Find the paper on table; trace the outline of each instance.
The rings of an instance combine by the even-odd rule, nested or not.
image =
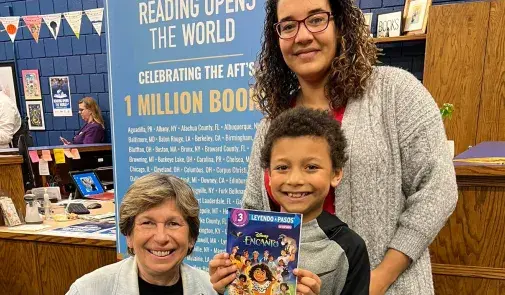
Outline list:
[[[37,231],[45,229],[50,227],[49,225],[39,224],[24,224],[26,225],[21,225],[13,227],[9,227],[8,230],[17,231]]]
[[[49,171],[48,162],[43,159],[40,159],[39,164],[39,175],[50,175]]]
[[[43,159],[48,162],[48,161],[52,161],[52,159],[51,155],[50,150],[42,150],[42,159]]]
[[[29,155],[31,159],[32,163],[36,163],[39,162],[39,157],[37,151],[29,151]]]
[[[455,159],[452,161],[457,162],[475,163],[490,164],[496,164],[505,165],[505,157],[488,157],[486,158],[477,158],[459,159]]]
[[[53,149],[54,156],[56,164],[61,164],[65,163],[65,155],[63,149]]]
[[[71,150],[71,154],[72,152],[73,159],[80,159],[80,155],[78,149],[74,149],[76,148],[72,149]]]
[[[69,158],[72,159],[73,157],[72,152],[71,154],[70,149],[64,149],[64,153],[68,159]]]

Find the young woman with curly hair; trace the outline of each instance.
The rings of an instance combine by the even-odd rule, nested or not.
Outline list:
[[[271,120],[284,111],[297,105],[311,108],[332,110],[336,120],[340,121],[348,143],[348,159],[343,170],[344,174],[342,184],[328,194],[324,207],[326,211],[337,215],[364,239],[368,249],[372,271],[370,290],[371,294],[434,294],[428,247],[454,209],[458,197],[454,170],[447,145],[445,132],[437,106],[430,94],[414,76],[398,68],[375,66],[377,50],[369,36],[362,13],[351,0],[267,0],[264,33],[255,84],[258,104],[266,118],[259,124],[251,153],[247,183],[243,199],[243,208],[265,210],[282,210],[270,192],[270,179],[261,166],[260,152]],[[311,173],[312,165],[308,163],[307,173]]]

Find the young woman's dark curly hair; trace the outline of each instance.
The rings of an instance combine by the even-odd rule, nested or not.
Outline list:
[[[337,45],[337,52],[330,69],[328,80],[325,87],[325,91],[333,109],[346,105],[348,99],[359,98],[364,92],[366,83],[372,72],[372,66],[377,62],[377,48],[370,38],[368,29],[365,23],[364,17],[360,9],[354,5],[353,0],[328,0],[330,5],[335,25],[340,36]],[[256,82],[254,86],[259,107],[264,114],[271,119],[292,106],[291,100],[294,92],[300,87],[296,76],[285,63],[280,49],[278,36],[274,27],[277,21],[277,4],[279,0],[267,0],[265,9],[266,13],[262,47],[259,57],[259,64],[255,74]]]

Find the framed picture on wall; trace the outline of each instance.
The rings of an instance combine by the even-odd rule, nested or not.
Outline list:
[[[29,130],[45,130],[44,112],[43,109],[42,101],[41,100],[37,100],[35,101],[26,101],[26,109],[27,115],[29,119],[28,121],[29,125]]]
[[[366,23],[367,28],[368,28],[370,33],[370,37],[373,37],[372,29],[371,28],[373,13],[364,13],[365,25]]]
[[[5,94],[15,101],[18,107],[18,111],[20,108],[18,96],[18,92],[16,80],[16,75],[15,66],[14,62],[2,62],[0,65],[0,90]]]
[[[22,70],[22,75],[23,85],[25,97],[26,100],[40,100],[42,99],[41,92],[39,75],[38,70]]]
[[[392,37],[397,37],[401,35],[402,14],[401,10],[397,12],[382,14],[378,15],[377,28],[377,38]]]
[[[408,35],[422,34],[426,33],[426,29],[428,17],[429,8],[432,4],[432,0],[406,0],[405,3],[403,18],[403,31]]]

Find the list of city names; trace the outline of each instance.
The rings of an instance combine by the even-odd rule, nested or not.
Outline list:
[[[131,183],[141,176],[153,172],[169,173],[182,178],[193,188],[200,205],[200,231],[198,240],[194,250],[195,254],[186,258],[206,270],[210,254],[224,251],[226,244],[226,209],[230,207],[240,207],[245,185],[251,146],[258,123],[250,124],[234,124],[220,123],[205,125],[200,124],[190,125],[191,124],[145,126],[128,128],[128,147],[129,179]]]

